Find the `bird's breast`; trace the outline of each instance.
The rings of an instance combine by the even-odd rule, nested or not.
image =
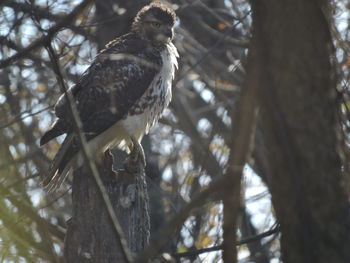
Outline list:
[[[155,76],[147,90],[134,106],[132,110],[138,109],[138,114],[134,114],[139,121],[133,125],[129,125],[135,127],[134,131],[139,131],[141,124],[141,129],[147,134],[149,130],[157,121],[166,107],[168,106],[171,100],[172,94],[172,81],[174,77],[175,71],[177,67],[177,60],[178,54],[175,46],[171,43],[161,52],[162,66],[159,72]]]

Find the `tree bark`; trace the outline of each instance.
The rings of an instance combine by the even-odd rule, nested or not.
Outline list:
[[[102,263],[117,262],[125,262],[121,253],[119,242],[116,236],[100,192],[91,173],[83,168],[74,173],[72,192],[73,214],[71,219],[67,222],[68,226],[65,242],[65,258],[67,263],[94,262]],[[143,165],[140,163],[133,164],[134,172],[130,173],[123,170],[116,172],[112,170],[113,161],[108,152],[103,158],[103,163],[98,165],[98,169],[114,208],[116,214],[122,227],[128,247],[132,252],[138,252],[144,249],[148,245],[150,234],[149,204],[146,181]]]
[[[266,157],[269,164],[267,180],[277,218],[281,225],[281,245],[283,262],[288,263],[324,262],[341,263],[350,262],[350,236],[349,205],[342,184],[338,137],[340,126],[337,117],[338,105],[336,99],[336,84],[331,59],[333,53],[329,27],[320,1],[301,1],[261,0],[263,1],[252,1],[253,19],[253,35],[251,52],[255,52],[260,72],[259,77],[259,95],[263,136],[267,146]]]

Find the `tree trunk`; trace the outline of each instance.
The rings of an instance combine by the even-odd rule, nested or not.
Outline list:
[[[98,263],[125,262],[121,253],[121,249],[112,224],[99,190],[91,173],[83,168],[74,173],[73,185],[72,189],[73,216],[68,222],[68,227],[65,242],[65,258],[67,263],[94,262]],[[140,163],[135,167],[135,172],[131,174],[124,171],[113,172],[112,168],[113,162],[111,157],[108,152],[104,157],[103,163],[98,165],[98,169],[107,191],[115,212],[123,229],[125,238],[129,249],[133,252],[138,252],[144,249],[148,244],[150,235],[149,209],[146,181],[143,165]]]
[[[259,94],[263,135],[267,148],[266,158],[269,163],[267,180],[276,214],[281,226],[281,242],[283,263],[331,262],[336,263],[350,262],[350,237],[349,208],[346,196],[342,188],[341,169],[341,161],[338,153],[340,125],[337,119],[336,84],[331,59],[333,50],[329,27],[320,1],[302,1],[261,0],[252,2],[254,32],[251,52],[255,53],[260,72],[260,89]]]

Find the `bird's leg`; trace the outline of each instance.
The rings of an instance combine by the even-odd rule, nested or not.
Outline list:
[[[139,158],[140,159],[143,165],[146,166],[146,160],[143,148],[142,146],[137,139],[133,136],[131,136],[131,139],[133,144],[133,148],[131,154],[135,156],[134,159],[136,162]]]
[[[131,136],[132,146],[129,148],[131,148],[131,152],[127,158],[125,164],[125,169],[131,172],[136,169],[132,169],[132,167],[135,167],[140,160],[144,168],[146,165],[146,161],[144,151],[142,146],[135,137]]]

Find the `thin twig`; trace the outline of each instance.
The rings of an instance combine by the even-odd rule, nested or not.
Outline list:
[[[27,1],[27,3],[24,3],[16,2],[12,0],[9,0],[5,1],[4,6],[12,8],[15,12],[22,12],[26,14],[33,15],[35,15],[39,20],[43,19],[47,19],[54,22],[60,22],[62,18],[62,15],[56,14],[52,12],[49,11],[49,7],[42,7],[31,2]],[[92,38],[91,34],[80,26],[77,26],[73,24],[67,24],[67,27],[73,31],[75,33],[84,36],[85,38],[92,39]]]
[[[80,4],[69,14],[59,22],[57,23],[47,31],[46,35],[43,36],[35,41],[27,47],[18,52],[14,55],[6,59],[0,61],[0,68],[4,68],[8,66],[13,62],[25,56],[39,47],[46,44],[51,40],[52,36],[58,32],[58,31],[72,23],[81,12],[89,5],[94,1],[92,0],[85,0]]]
[[[38,177],[39,177],[39,174],[37,173],[35,174],[34,174],[27,176],[23,178],[18,179],[12,183],[4,186],[4,189],[10,189],[14,188],[25,181]],[[1,191],[0,189],[0,195],[4,195]],[[1,185],[4,185],[4,182],[1,182]]]
[[[50,207],[52,205],[68,193],[72,188],[71,185],[69,188],[64,191],[64,192],[57,196],[52,200],[51,200],[47,203],[37,208],[39,210],[40,210]]]
[[[59,227],[53,224],[52,224],[47,220],[43,218],[38,214],[36,210],[33,210],[33,207],[29,204],[23,200],[18,198],[18,197],[9,190],[12,189],[8,187],[0,184],[0,192],[2,196],[6,196],[6,197],[14,206],[18,208],[20,214],[25,215],[32,219],[33,221],[37,223],[38,226],[42,227],[46,226],[50,233],[62,240],[64,239],[64,231]]]
[[[125,240],[122,228],[116,215],[104,185],[93,160],[92,159],[84,133],[82,131],[82,123],[80,118],[75,104],[74,99],[71,93],[69,93],[63,78],[60,68],[58,64],[56,55],[52,47],[51,42],[47,42],[47,47],[54,70],[56,74],[57,79],[60,85],[63,90],[64,94],[68,100],[68,105],[71,116],[72,115],[74,122],[74,127],[81,145],[82,151],[84,158],[87,163],[90,170],[97,184],[97,185],[107,209],[108,214],[112,222],[115,232],[117,240],[119,243],[124,262],[132,262],[132,255],[127,246],[126,240]]]
[[[279,232],[279,227],[277,224],[277,226],[269,230],[254,236],[248,237],[236,242],[236,246],[238,246],[249,243],[257,241],[261,239],[277,233]],[[181,253],[175,253],[171,255],[176,258],[187,257],[198,255],[204,253],[222,250],[223,248],[222,243],[221,245],[200,249],[189,251]]]
[[[32,117],[43,112],[48,110],[49,109],[53,107],[54,106],[48,106],[44,108],[32,113],[28,114],[27,114],[24,116],[20,116],[16,118],[15,118],[7,123],[4,124],[0,126],[0,129],[3,129],[8,127],[12,125],[29,117]]]
[[[6,162],[2,163],[0,163],[0,171],[8,168],[9,166],[16,165],[23,163],[24,163],[31,160],[39,154],[43,152],[39,150],[34,150],[36,151],[29,152],[28,154],[17,159],[12,159]]]
[[[179,212],[166,223],[154,238],[149,247],[142,252],[138,255],[135,261],[136,263],[147,262],[150,258],[154,257],[157,253],[165,244],[178,229],[179,229],[190,214],[192,210],[198,207],[204,203],[209,198],[219,191],[224,187],[227,182],[228,178],[224,176],[218,176],[211,182],[207,188],[196,194],[188,204],[181,208]]]
[[[238,22],[236,23],[230,27],[229,27],[223,32],[221,34],[217,41],[209,48],[208,48],[198,60],[190,66],[191,67],[184,72],[177,78],[177,82],[178,82],[184,78],[189,73],[200,64],[201,64],[208,55],[210,55],[210,53],[228,37],[231,30],[235,28],[235,26],[240,22]],[[247,41],[243,47],[247,47],[249,42]],[[246,14],[247,17],[250,13],[250,12]]]

